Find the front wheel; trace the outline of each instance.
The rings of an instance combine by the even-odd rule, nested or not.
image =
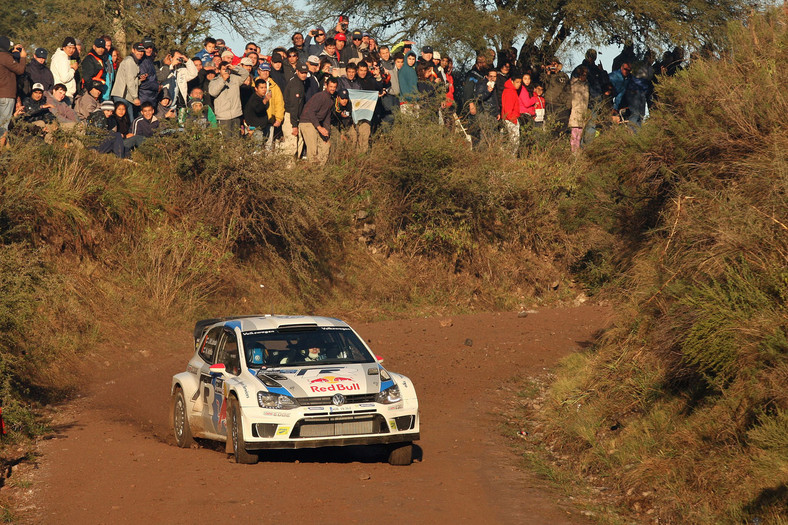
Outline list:
[[[396,445],[390,450],[388,461],[390,465],[401,466],[406,466],[411,464],[413,460],[413,447],[412,443],[406,443],[408,444]]]
[[[182,448],[188,448],[195,443],[190,429],[185,399],[182,389],[178,387],[172,397],[172,426],[174,431],[174,435],[177,445]]]
[[[232,452],[236,462],[242,464],[255,464],[260,460],[256,454],[247,452],[243,435],[243,429],[241,417],[241,412],[237,400],[231,397],[228,401],[229,407],[229,415],[228,430],[231,435],[227,437],[231,440],[232,448]]]

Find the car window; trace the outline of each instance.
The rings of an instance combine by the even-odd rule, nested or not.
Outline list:
[[[199,354],[203,360],[204,360],[209,364],[213,364],[216,353],[216,349],[218,345],[220,337],[221,337],[223,328],[221,327],[215,327],[209,331],[203,342],[202,346],[200,349]]]
[[[243,333],[243,339],[246,363],[250,367],[274,367],[282,365],[291,366],[295,365],[312,364],[317,360],[326,364],[355,363],[367,363],[374,362],[374,358],[351,329],[340,327],[323,327],[301,331],[292,331],[264,330]]]
[[[241,370],[238,342],[234,332],[230,331],[225,331],[224,336],[220,344],[218,354],[217,363],[221,363],[225,364],[226,370],[229,374],[236,375],[240,374]]]

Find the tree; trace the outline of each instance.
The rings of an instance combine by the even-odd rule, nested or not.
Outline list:
[[[250,39],[258,37],[257,30],[270,22],[293,24],[296,12],[285,0],[102,0],[98,2],[86,0],[31,0],[23,7],[1,7],[0,27],[11,26],[8,32],[24,43],[53,49],[59,46],[65,36],[74,36],[83,40],[88,50],[94,39],[105,33],[113,36],[113,45],[125,54],[126,44],[150,36],[161,50],[173,47],[195,50],[200,49],[202,39],[209,34],[213,23],[218,23]]]
[[[722,35],[729,20],[743,19],[752,7],[752,3],[745,0],[638,0],[625,1],[578,0],[318,0],[312,13],[316,19],[335,18],[337,13],[347,13],[356,18],[352,22],[369,23],[367,29],[377,32],[391,41],[418,35],[427,35],[427,40],[438,42],[457,42],[474,50],[491,46],[499,50],[511,47],[517,42],[523,42],[521,52],[533,50],[543,56],[553,55],[567,42],[585,42],[595,45],[618,43],[630,40],[642,47],[652,46],[685,45],[692,47],[715,41]]]

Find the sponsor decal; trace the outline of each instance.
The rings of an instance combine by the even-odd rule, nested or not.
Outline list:
[[[276,435],[282,436],[283,435],[288,435],[289,433],[289,427],[285,426],[279,426],[277,430]]]
[[[310,380],[310,383],[319,383],[334,384],[342,382],[351,382],[355,380],[353,378],[337,376],[327,376],[323,377],[319,377],[318,379]]]
[[[390,420],[389,423],[389,425],[392,430],[396,430],[396,424],[394,420]]]
[[[271,417],[288,418],[289,414],[284,413],[280,412],[268,411],[264,411],[263,414],[264,416]]]
[[[360,385],[357,383],[349,384],[345,384],[340,383],[336,384],[331,384],[327,386],[319,386],[311,385],[310,387],[312,392],[318,392],[322,393],[329,392],[341,392],[360,391]]]
[[[331,413],[345,412],[349,412],[351,409],[350,407],[344,406],[339,407],[335,406],[329,406],[328,408]]]
[[[195,375],[199,373],[200,369],[197,367],[192,365],[188,365],[187,368],[187,372]]]
[[[388,410],[391,411],[396,410],[400,410],[404,408],[404,403],[400,403],[402,402],[395,404],[388,407]]]
[[[359,407],[369,407],[374,408],[376,405],[373,403],[362,403],[364,404],[359,404]]]

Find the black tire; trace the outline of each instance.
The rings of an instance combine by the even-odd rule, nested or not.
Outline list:
[[[243,435],[243,429],[240,410],[236,398],[229,398],[228,403],[228,415],[229,419],[228,423],[229,439],[231,440],[232,450],[236,463],[243,464],[257,464],[260,457],[256,454],[247,452]]]
[[[412,464],[413,460],[413,447],[412,443],[407,443],[405,444],[396,445],[391,448],[388,459],[389,465],[400,466],[406,466]]]
[[[186,406],[185,397],[181,388],[177,387],[172,397],[172,417],[171,422],[176,442],[179,447],[184,448],[190,448],[195,442],[190,429],[188,418],[188,414]]]

